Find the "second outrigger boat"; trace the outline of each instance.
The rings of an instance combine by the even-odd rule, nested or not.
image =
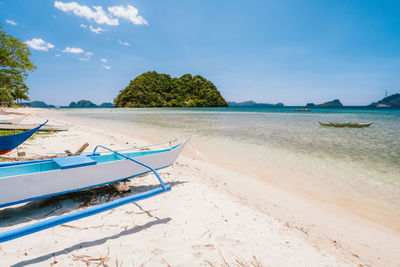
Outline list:
[[[320,122],[318,123],[322,126],[340,127],[348,127],[359,128],[368,127],[373,124],[372,123],[372,122],[365,123],[349,122]]]
[[[46,122],[29,130],[19,133],[9,135],[1,136],[0,137],[0,155],[6,154],[16,148],[27,140],[34,134],[42,128],[49,121],[46,121]]]
[[[165,185],[156,170],[171,166],[179,155],[187,141],[166,149],[138,151],[133,152],[123,151],[115,151],[103,146],[97,146],[92,153],[75,156],[53,158],[43,160],[7,163],[0,164],[0,208],[21,203],[82,190],[121,181],[150,172],[155,174],[161,186],[152,190],[113,201],[73,213],[64,215],[41,222],[6,232],[0,234],[0,243],[55,226],[67,222],[96,214],[128,203],[153,196],[167,191],[171,189],[170,185]],[[100,148],[106,150],[107,154],[101,154],[96,151]]]

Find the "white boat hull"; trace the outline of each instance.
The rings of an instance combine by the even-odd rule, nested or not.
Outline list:
[[[123,180],[142,174],[149,172],[149,169],[129,160],[118,160],[94,165],[64,169],[55,170],[14,176],[0,178],[0,207],[7,206],[19,203],[86,189]],[[135,157],[134,159],[143,163],[155,169],[161,169],[170,166],[177,158],[183,148],[184,142],[173,149],[149,155]]]

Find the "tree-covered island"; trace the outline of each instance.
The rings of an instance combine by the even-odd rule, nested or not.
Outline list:
[[[129,84],[125,89],[121,90],[117,97],[114,99],[115,107],[225,107],[229,105],[221,95],[214,84],[206,79],[199,75],[192,76],[191,74],[186,74],[178,78],[172,78],[167,74],[160,74],[154,71],[149,71],[138,76],[133,80]]]

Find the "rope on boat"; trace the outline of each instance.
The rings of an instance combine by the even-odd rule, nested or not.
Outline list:
[[[136,160],[131,157],[125,155],[116,151],[101,145],[97,145],[93,151],[93,155],[95,155],[98,148],[102,148],[109,151],[114,153],[125,158],[142,166],[147,168],[153,172],[156,176],[160,183],[163,189],[165,190],[165,186],[161,178],[155,169],[141,162]]]

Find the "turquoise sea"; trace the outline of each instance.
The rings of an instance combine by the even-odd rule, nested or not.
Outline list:
[[[260,108],[230,107],[228,108],[170,108],[130,109],[126,108],[114,109],[69,109],[57,111],[63,115],[82,120],[90,119],[91,126],[106,125],[110,128],[134,136],[143,137],[155,142],[174,137],[182,138],[192,137],[190,143],[192,152],[200,159],[210,162],[217,162],[221,166],[243,172],[247,175],[262,178],[287,189],[323,201],[347,207],[361,215],[370,218],[378,216],[386,217],[391,223],[400,225],[400,110],[375,110],[358,108],[340,109],[314,109],[310,112],[295,112],[296,107],[274,108]],[[320,127],[319,122],[327,121],[344,122],[350,121],[363,122],[374,122],[369,128],[344,128]]]

